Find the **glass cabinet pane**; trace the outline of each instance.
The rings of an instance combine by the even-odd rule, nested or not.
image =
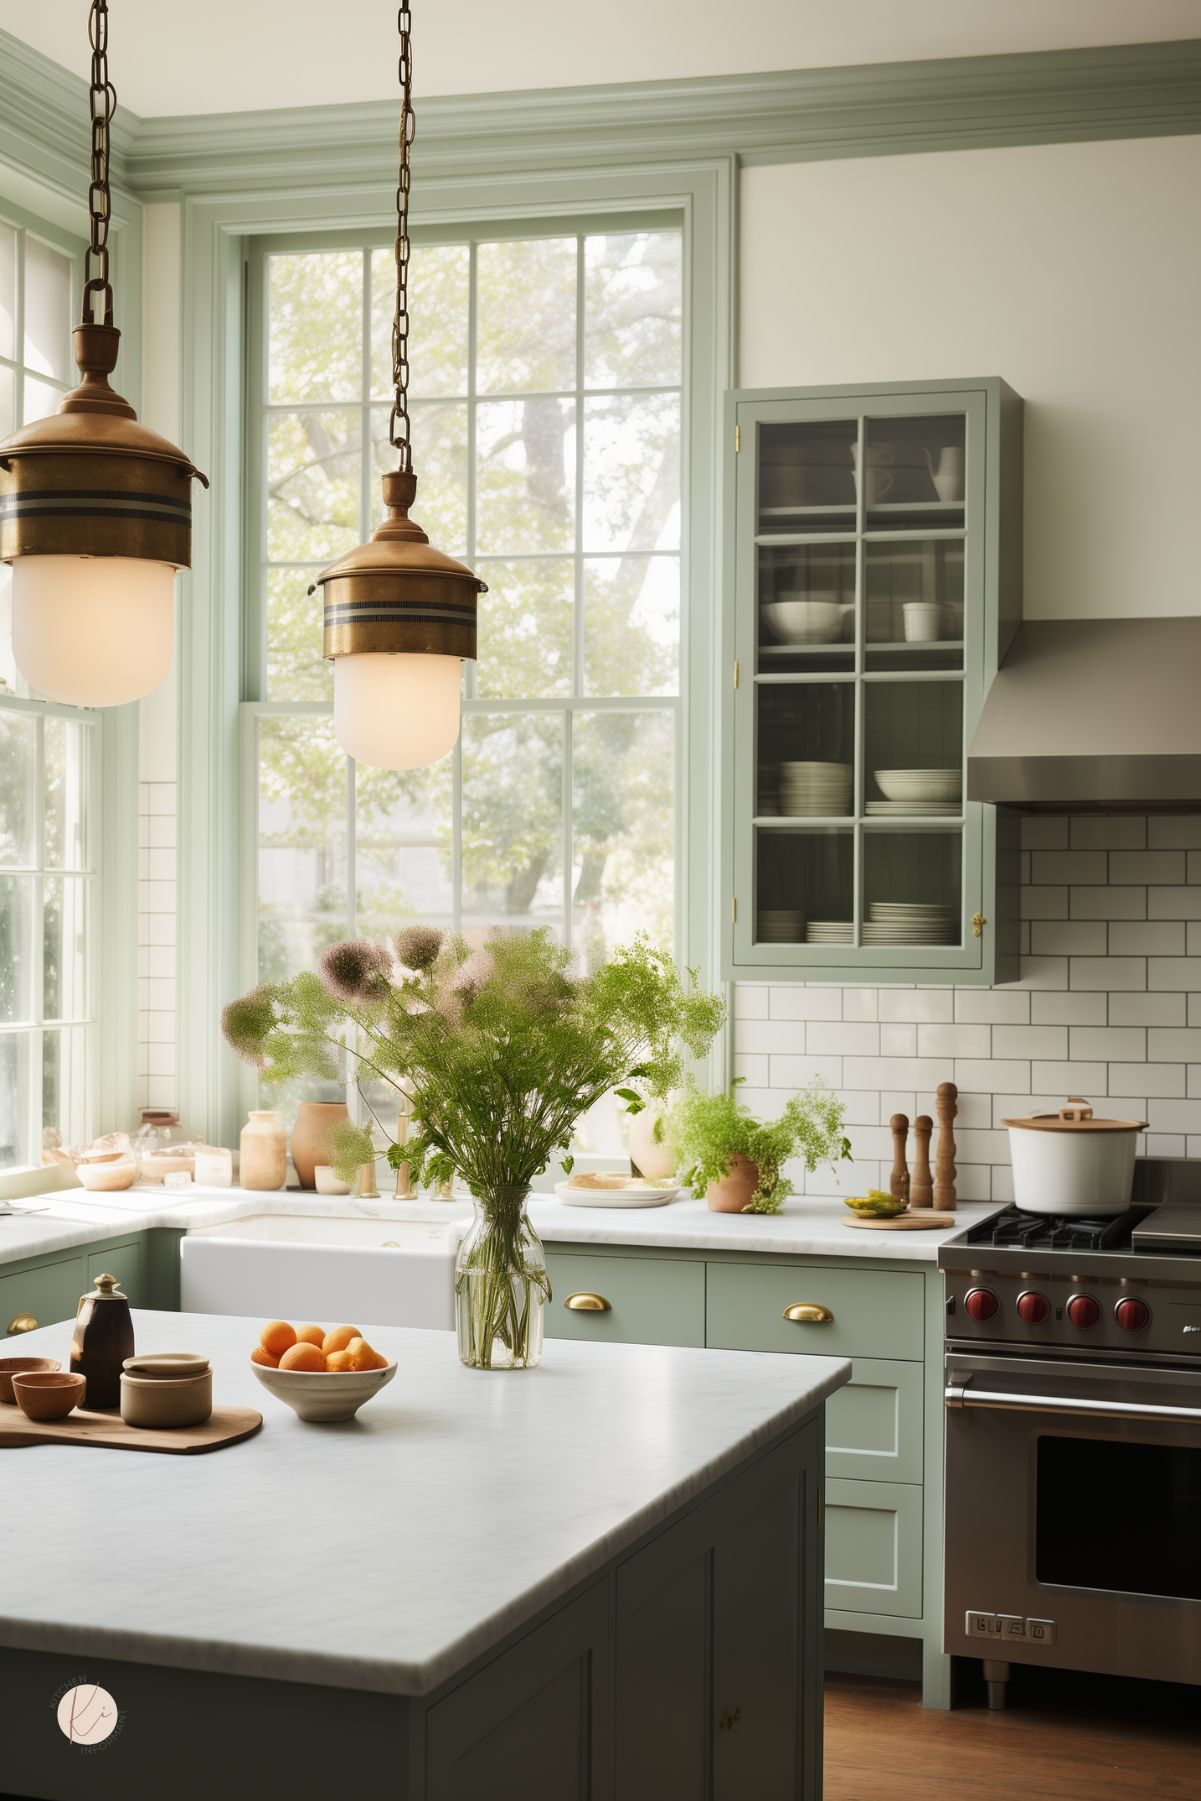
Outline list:
[[[855,690],[853,683],[805,683],[761,686],[758,697],[757,810],[761,816],[818,817],[849,817],[854,807]]]
[[[865,667],[869,670],[962,669],[964,661],[964,541],[914,537],[910,539],[866,542],[864,560]]]
[[[868,817],[890,815],[959,817],[962,811],[963,777],[963,689],[959,681],[882,681],[865,684],[865,757],[864,780],[865,812]]]
[[[861,940],[865,947],[899,948],[905,946],[959,945],[962,939],[962,842],[960,829],[909,828],[903,832],[895,829],[865,831],[863,841],[863,902]]]
[[[854,836],[851,827],[806,829],[760,829],[757,834],[755,940],[760,943],[797,943],[845,947],[853,944],[853,900]]]
[[[758,552],[758,614],[757,659],[759,669],[777,674],[852,671],[855,661],[856,545],[851,541],[793,545],[761,545]]]
[[[867,529],[911,530],[936,525],[961,528],[964,524],[966,424],[963,414],[866,418],[864,425],[862,456],[856,446],[855,460],[856,492],[862,491]]]
[[[854,455],[858,437],[858,420],[852,417],[828,422],[767,425],[760,427],[758,475],[758,529],[761,534],[776,532],[845,532],[854,528],[856,509]]]

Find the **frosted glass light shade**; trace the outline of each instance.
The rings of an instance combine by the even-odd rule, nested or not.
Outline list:
[[[175,571],[172,565],[135,558],[28,554],[13,561],[12,608],[13,655],[18,669],[36,693],[59,702],[96,707],[115,706],[137,699],[157,688],[170,669],[173,643],[173,600]]]
[[[334,662],[334,719],[336,740],[349,755],[370,766],[383,769],[421,768],[440,759],[452,749],[459,735],[461,660],[457,657],[418,653],[389,653],[367,652],[338,656]]]

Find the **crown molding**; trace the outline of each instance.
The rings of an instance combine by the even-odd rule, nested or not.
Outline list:
[[[1201,38],[1096,48],[605,86],[428,98],[418,103],[417,178],[610,166],[735,154],[750,164],[1201,132]],[[144,199],[179,194],[294,192],[394,178],[396,103],[388,102],[146,119],[120,109],[113,132],[113,179]],[[5,78],[0,94],[0,156],[37,164],[67,184],[87,158],[86,84],[8,34],[0,33]]]

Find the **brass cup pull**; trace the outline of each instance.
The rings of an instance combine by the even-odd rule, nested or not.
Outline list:
[[[8,1324],[7,1331],[8,1335],[18,1335],[37,1330],[40,1322],[32,1314],[18,1314]]]
[[[743,1709],[739,1706],[732,1711],[726,1711],[719,1721],[719,1731],[731,1731],[741,1720]]]
[[[567,1295],[563,1306],[568,1310],[600,1313],[611,1311],[611,1303],[603,1296],[592,1292],[580,1291]]]
[[[795,1323],[833,1323],[834,1317],[832,1310],[821,1304],[805,1302],[794,1304],[785,1309],[783,1316],[785,1320]]]

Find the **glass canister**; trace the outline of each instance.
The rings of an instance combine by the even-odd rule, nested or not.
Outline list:
[[[185,1172],[191,1177],[194,1173],[195,1143],[191,1134],[182,1127],[179,1114],[172,1109],[141,1109],[138,1126],[133,1134],[132,1145],[139,1181],[161,1183],[167,1174]]]

